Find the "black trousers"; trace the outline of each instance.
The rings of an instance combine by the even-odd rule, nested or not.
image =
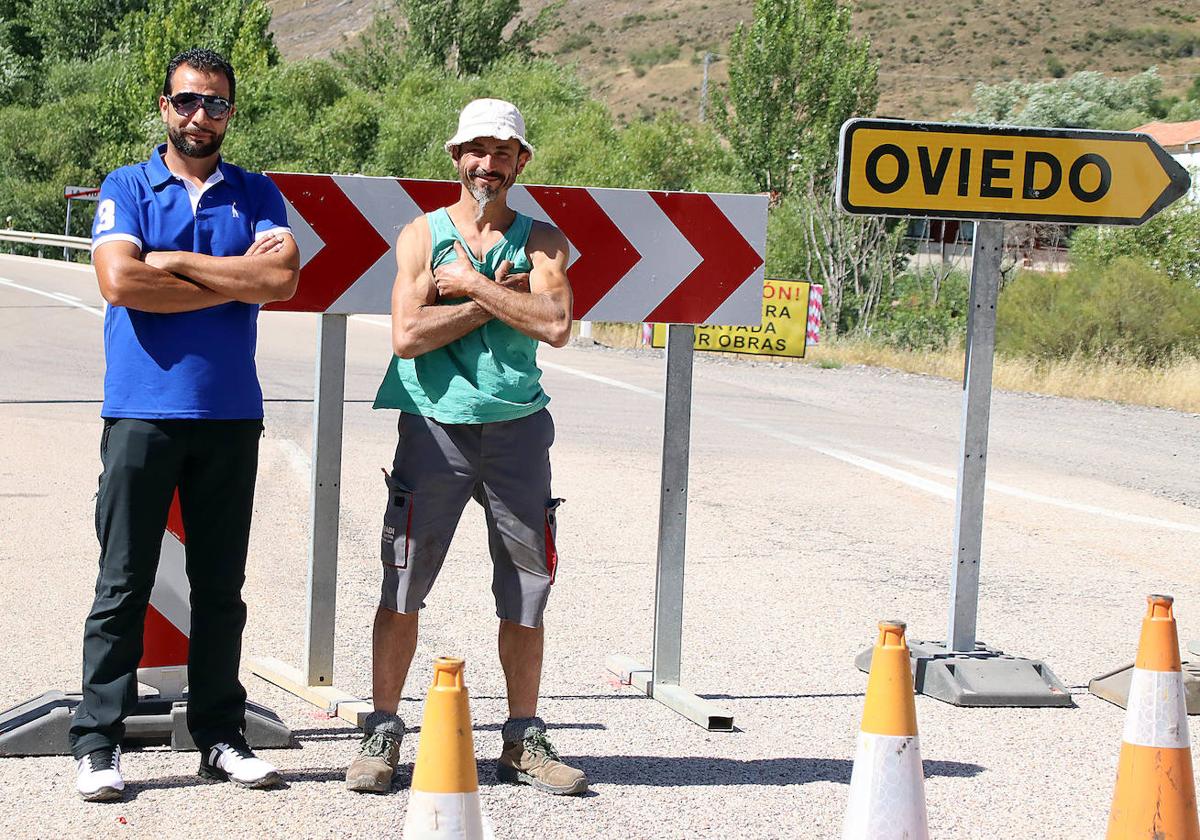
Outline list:
[[[124,735],[124,719],[135,710],[137,699],[136,669],[143,652],[143,625],[157,569],[162,540],[174,491],[178,487],[185,535],[186,570],[190,585],[191,625],[188,668],[188,727],[201,750],[244,730],[246,693],[237,676],[246,611],[242,594],[262,423],[258,420],[158,420],[106,419],[101,438],[102,471],[97,498],[96,529],[101,549],[94,603],[84,627],[82,701],[76,710],[69,740],[76,759],[94,750],[118,744]]]

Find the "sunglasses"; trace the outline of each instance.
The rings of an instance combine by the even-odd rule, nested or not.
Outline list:
[[[232,108],[232,102],[222,97],[191,92],[180,92],[166,97],[178,115],[185,117],[189,117],[196,113],[199,108],[203,107],[208,117],[215,120],[222,120],[228,117]]]

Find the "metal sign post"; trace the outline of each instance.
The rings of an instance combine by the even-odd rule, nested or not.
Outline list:
[[[1004,220],[1134,225],[1143,223],[1188,191],[1191,182],[1185,170],[1146,135],[1131,133],[905,122],[893,120],[855,119],[842,125],[836,198],[843,211],[854,214],[976,219],[967,333],[948,630],[945,642],[910,641],[916,690],[959,706],[1068,706],[1073,703],[1065,687],[1043,662],[1005,655],[976,641],[977,613],[997,300],[1003,249]],[[870,648],[855,659],[861,670],[870,670]]]
[[[65,186],[64,191],[64,197],[67,203],[64,236],[69,238],[71,234],[72,200],[83,200],[95,202],[99,200],[99,188],[72,186]],[[63,260],[69,260],[69,247],[63,247]]]
[[[947,636],[952,652],[975,652],[981,547],[996,315],[1003,246],[1003,222],[988,221],[976,224],[968,314],[954,538],[955,549],[950,591],[950,615]]]
[[[340,506],[341,447],[344,411],[344,393],[347,315],[320,315],[317,352],[316,391],[314,395],[312,477],[312,537],[310,547],[307,604],[308,622],[306,635],[304,672],[309,686],[329,686],[333,684],[333,647],[336,611],[336,587]]]
[[[695,326],[675,324],[669,326],[666,351],[666,380],[653,647],[651,667],[646,668],[628,656],[620,655],[609,657],[605,666],[625,683],[635,687],[710,731],[733,731],[732,713],[683,689],[680,685],[691,415]]]

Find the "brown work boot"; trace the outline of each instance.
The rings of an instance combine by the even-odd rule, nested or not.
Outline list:
[[[585,793],[588,789],[588,781],[583,771],[563,763],[547,737],[545,724],[539,717],[509,720],[503,727],[504,747],[497,765],[497,777],[499,781],[526,784],[549,793],[559,795]]]
[[[398,716],[376,711],[369,714],[364,723],[364,734],[358,754],[351,763],[346,774],[346,786],[348,790],[359,792],[390,793],[395,772],[399,762],[400,745],[405,731],[404,723]]]

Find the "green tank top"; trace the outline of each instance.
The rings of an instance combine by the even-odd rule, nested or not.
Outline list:
[[[540,385],[541,372],[536,364],[537,341],[529,337],[496,318],[447,345],[407,360],[394,355],[380,384],[373,407],[397,409],[451,424],[486,423],[517,419],[534,413],[550,402]],[[462,242],[477,271],[492,279],[501,262],[509,259],[514,273],[532,270],[525,248],[533,220],[519,213],[501,239],[478,261],[470,252],[444,207],[426,215],[431,235],[433,269],[455,260],[454,241]],[[440,302],[443,306],[461,303],[462,299]]]

